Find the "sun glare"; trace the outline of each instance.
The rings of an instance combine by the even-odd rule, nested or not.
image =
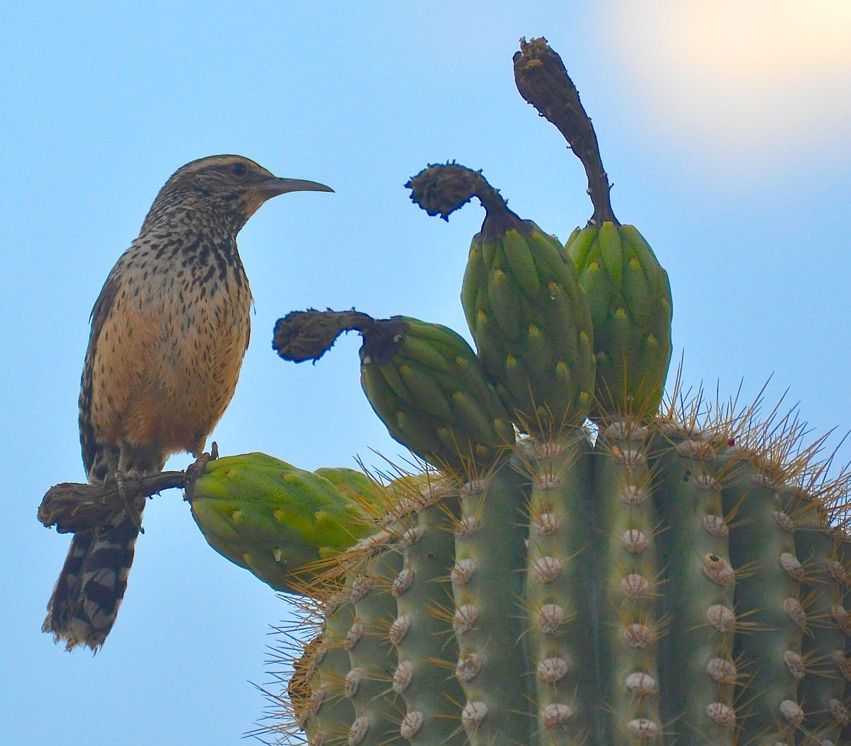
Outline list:
[[[725,0],[690,2],[659,0],[651,3],[618,3],[611,5],[611,25],[618,48],[626,50],[620,64],[622,74],[646,110],[650,127],[666,136],[700,140],[707,155],[714,160],[722,149],[747,168],[765,164],[767,157],[776,157],[780,147],[809,156],[848,141],[848,119],[851,114],[851,3],[847,0]]]

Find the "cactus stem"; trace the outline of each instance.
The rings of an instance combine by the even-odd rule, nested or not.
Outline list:
[[[622,684],[629,676],[643,675],[659,683],[659,639],[668,633],[669,619],[660,613],[657,586],[662,574],[654,542],[648,542],[640,552],[630,551],[623,541],[624,533],[636,531],[649,537],[656,534],[660,525],[651,496],[652,469],[649,463],[649,431],[634,418],[627,417],[601,422],[594,450],[593,483],[597,501],[593,507],[592,525],[597,527],[599,578],[603,596],[598,602],[603,609],[600,668],[607,673],[602,697],[609,703],[608,743],[622,743],[658,737],[662,732],[658,693],[630,689]],[[624,592],[624,579],[639,576],[646,591],[637,596]],[[626,585],[635,588],[635,581]]]
[[[521,476],[504,462],[481,477],[467,482],[461,490],[461,517],[455,528],[456,543],[455,564],[472,559],[478,570],[463,582],[452,584],[455,607],[453,625],[458,643],[462,671],[471,662],[476,661],[476,675],[459,681],[467,699],[460,717],[472,746],[498,741],[509,743],[528,743],[529,720],[516,709],[528,700],[527,681],[515,674],[522,666],[521,623],[515,603],[522,593],[522,577],[516,570],[525,550],[518,531],[505,533],[506,526],[519,526],[522,519],[523,495]],[[506,542],[505,537],[516,537],[514,541]]]

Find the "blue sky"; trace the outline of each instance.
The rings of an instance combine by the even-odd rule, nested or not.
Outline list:
[[[354,306],[377,317],[403,313],[446,324],[466,334],[458,295],[469,239],[481,224],[482,210],[470,205],[446,224],[413,207],[401,185],[427,163],[454,158],[485,173],[518,213],[563,238],[590,215],[582,170],[553,129],[520,99],[513,85],[511,61],[519,36],[546,36],[568,65],[597,129],[619,219],[638,225],[669,272],[673,289],[675,359],[684,353],[686,381],[729,397],[743,380],[743,397],[753,396],[773,373],[766,395],[771,402],[785,391],[817,433],[850,429],[851,149],[847,135],[851,73],[851,12],[845,0],[708,2],[559,2],[506,2],[358,3],[21,3],[6,9],[0,36],[0,166],[0,241],[4,353],[0,450],[7,469],[0,562],[4,731],[14,744],[233,744],[256,724],[265,702],[249,682],[264,683],[271,626],[293,613],[290,604],[207,548],[176,491],[149,504],[128,591],[115,629],[100,654],[67,653],[39,631],[46,603],[69,541],[40,527],[34,516],[43,491],[56,482],[82,480],[76,419],[79,378],[88,332],[88,314],[109,269],[135,235],[159,186],[183,162],[214,153],[243,153],[280,175],[319,180],[335,187],[336,195],[292,194],[268,203],[239,236],[241,251],[255,297],[253,336],[234,401],[213,436],[224,454],[262,450],[307,468],[375,461],[370,448],[393,457],[400,452],[359,392],[356,338],[345,338],[316,366],[285,365],[269,349],[274,321],[292,308]],[[836,459],[851,460],[847,443]]]

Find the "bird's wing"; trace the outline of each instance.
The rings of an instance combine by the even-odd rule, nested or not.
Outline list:
[[[79,424],[81,448],[84,466],[87,476],[96,460],[98,445],[91,421],[91,413],[94,364],[97,342],[105,321],[110,314],[119,284],[114,269],[108,277],[93,307],[90,317],[91,328],[81,381],[81,387],[79,401]]]

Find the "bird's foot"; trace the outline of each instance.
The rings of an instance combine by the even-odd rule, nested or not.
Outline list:
[[[214,441],[211,445],[210,451],[195,455],[197,460],[189,465],[185,472],[185,499],[191,502],[193,495],[194,482],[203,472],[208,462],[219,458],[218,444]]]

